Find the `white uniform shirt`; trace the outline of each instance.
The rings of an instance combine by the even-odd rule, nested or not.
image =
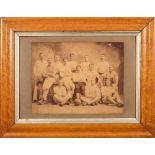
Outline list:
[[[85,75],[81,72],[77,73],[79,72],[75,72],[74,74],[73,72],[73,78],[72,76],[73,82],[85,82],[86,80]]]
[[[99,87],[96,85],[92,86],[90,85],[86,85],[85,90],[85,96],[89,98],[100,97],[101,95],[101,93]]]
[[[108,86],[105,86],[101,87],[101,92],[102,96],[107,96],[105,97],[109,96],[107,97],[113,97],[111,96],[115,93],[115,89],[112,87],[110,86],[106,87]]]
[[[37,76],[41,76],[45,74],[47,65],[47,62],[44,60],[40,61],[42,60],[37,60],[34,65],[34,75]]]
[[[110,74],[110,72],[106,72],[103,76],[108,79],[110,79],[112,84],[118,85],[118,74],[114,71],[113,70]]]
[[[76,70],[77,62],[75,61],[68,61],[67,63],[67,67],[71,69],[71,71]]]
[[[56,73],[56,71],[53,64],[50,66],[47,65],[46,70],[46,74],[50,76],[54,77]]]
[[[81,64],[80,65],[83,72],[86,73],[88,72],[89,64],[91,63],[87,62],[81,62]]]
[[[54,63],[54,67],[56,71],[57,72],[61,72],[62,68],[63,68],[63,64],[59,61]]]
[[[64,84],[67,89],[74,89],[74,87],[75,87],[73,82],[70,78],[66,77],[64,77],[63,80]]]
[[[58,87],[60,86],[56,86],[55,88],[54,86],[54,94],[58,97],[65,97],[67,94],[66,88],[64,86]]]
[[[102,73],[102,74],[106,72],[107,72],[107,71],[109,67],[109,63],[106,61],[101,62],[101,60],[97,65],[97,69],[98,73]]]
[[[99,75],[95,70],[93,71],[88,71],[86,74],[86,78],[88,81],[92,79],[95,80],[97,80],[95,79],[99,77]]]
[[[60,75],[63,77],[67,77],[71,79],[72,77],[72,72],[70,68],[66,65],[63,65],[62,69],[61,67]]]

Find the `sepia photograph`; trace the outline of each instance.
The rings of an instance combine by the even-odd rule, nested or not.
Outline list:
[[[123,70],[124,66],[123,62],[124,58],[124,42],[31,42],[32,68],[32,113],[35,114],[100,114],[123,113],[124,108],[123,91]]]

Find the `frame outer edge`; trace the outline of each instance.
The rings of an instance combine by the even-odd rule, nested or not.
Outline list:
[[[99,137],[131,137],[138,137],[136,136],[143,137],[150,137],[153,135],[150,133],[155,133],[154,131],[155,127],[155,112],[153,108],[155,108],[153,92],[152,91],[151,98],[151,106],[149,109],[151,108],[151,112],[147,118],[145,114],[144,120],[144,124],[141,124],[144,126],[139,127],[129,128],[128,127],[129,131],[121,130],[122,131],[112,132],[112,130],[111,130],[107,132],[109,134],[104,133],[104,129],[107,129],[109,125],[100,127],[100,134],[97,134],[98,128],[94,129],[96,131],[92,132],[88,126],[86,127],[91,131],[86,132],[86,130],[76,132],[78,134],[75,133],[79,126],[75,129],[73,124],[72,128],[76,131],[74,133],[70,133],[68,129],[63,131],[62,135],[56,131],[56,129],[60,127],[61,126],[55,126],[55,132],[53,133],[51,129],[47,126],[44,128],[49,129],[49,133],[44,133],[47,131],[42,128],[42,130],[40,125],[39,127],[41,128],[37,128],[39,133],[35,134],[33,127],[34,127],[36,132],[36,126],[33,125],[32,127],[28,128],[24,128],[26,125],[23,126],[24,129],[21,128],[21,131],[19,126],[15,124],[9,129],[8,128],[8,112],[7,108],[9,103],[8,104],[10,98],[7,97],[7,91],[10,87],[7,86],[8,82],[11,79],[7,77],[8,70],[7,61],[11,61],[8,58],[8,49],[7,40],[9,39],[7,33],[7,24],[11,23],[11,25],[15,24],[14,27],[15,28],[17,19],[19,25],[20,21],[21,23],[23,18],[2,18],[1,21],[1,42],[0,61],[1,59],[0,66],[0,73],[1,71],[0,77],[0,130],[0,134],[4,137],[64,137],[78,137],[77,134],[82,137],[91,137],[96,134],[98,138]],[[142,26],[148,25],[148,21],[149,23],[149,28],[149,34],[151,33],[151,34],[153,41],[149,42],[149,47],[151,43],[152,47],[150,51],[155,50],[154,49],[154,43],[155,36],[152,35],[154,35],[154,22],[153,18],[149,18],[141,25],[139,25],[139,31],[141,30]],[[153,61],[151,58],[151,66],[152,70],[154,68],[155,62],[154,63],[155,57],[154,51],[152,52]],[[33,20],[40,20],[36,18],[24,18],[26,24],[27,19],[28,20],[32,22]],[[155,71],[153,70],[152,75],[151,73],[151,78],[154,78]],[[135,20],[134,17],[132,23],[135,22],[135,25],[138,24]],[[45,20],[43,19],[42,19],[41,21],[42,25]],[[154,90],[154,86],[152,86],[150,90]],[[145,61],[144,64],[147,65],[148,61]],[[150,33],[150,28],[151,28],[153,32],[151,32]],[[155,81],[155,79],[153,79],[153,85]],[[145,127],[145,130],[140,128]],[[148,53],[148,48],[146,53],[144,54]],[[146,98],[144,98],[146,104]],[[150,39],[150,34],[148,38]],[[120,126],[124,129],[122,125]],[[1,82],[2,80],[3,82],[2,84]],[[114,31],[113,28],[112,31]],[[146,112],[148,112],[147,109]],[[43,133],[43,135],[40,134]],[[149,122],[148,120],[149,117]],[[138,131],[136,130],[139,129]],[[150,131],[152,132],[147,132]]]
[[[1,70],[0,79],[0,123],[1,135],[3,135],[7,130],[7,104],[8,100],[7,95],[7,81],[8,83],[7,78],[8,69],[7,62],[7,23],[3,21],[2,17],[1,20],[1,47],[0,60],[1,58],[0,63],[0,72]]]
[[[153,58],[154,60],[153,63],[154,61],[153,66],[154,69],[155,65],[155,17],[153,20],[153,49],[154,53]],[[152,126],[153,130],[153,137],[155,137],[155,96],[154,94],[153,105],[152,111],[154,112],[152,112],[153,114],[152,118],[153,116],[153,128]],[[153,92],[155,92],[155,68],[154,71],[153,77],[154,81],[153,85],[154,87]]]
[[[155,64],[155,43],[154,18],[153,20],[149,22],[149,23],[142,31],[142,63],[141,88],[142,92],[141,97],[141,123],[146,129],[151,135],[152,133],[152,137],[155,136],[155,94],[154,96],[155,88],[155,68],[154,70]]]

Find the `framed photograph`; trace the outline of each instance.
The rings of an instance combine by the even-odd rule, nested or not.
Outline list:
[[[155,72],[154,68],[155,62],[155,51],[154,18],[1,18],[1,61],[0,66],[1,70],[0,75],[0,133],[1,137],[155,137],[155,101],[154,92]]]

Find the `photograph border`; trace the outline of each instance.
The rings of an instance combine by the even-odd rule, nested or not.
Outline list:
[[[135,31],[132,32],[128,31],[120,32],[122,31],[116,31],[114,32],[15,32],[15,122],[16,124],[25,123],[139,123],[140,121],[140,69],[141,63],[140,65],[141,55],[140,57],[141,49],[141,32]],[[136,102],[135,100],[136,111],[135,118],[71,118],[67,118],[63,119],[57,118],[45,119],[47,118],[41,119],[21,119],[19,116],[19,92],[19,65],[19,61],[20,61],[19,57],[20,41],[19,37],[26,37],[24,36],[30,37],[34,37],[32,36],[39,37],[43,36],[62,37],[69,37],[67,36],[74,37],[80,37],[85,36],[83,37],[107,36],[135,36],[136,38],[136,86]]]
[[[124,18],[116,17],[104,18],[96,17],[82,18],[66,17],[62,18],[58,17],[54,18],[25,18],[7,18],[3,17],[5,18],[1,18],[0,28],[1,40],[0,63],[0,137],[6,138],[9,137],[25,137],[23,138],[32,137],[78,137],[155,137],[155,94],[154,96],[155,88],[155,72],[154,68],[155,64],[155,21],[154,17],[138,17],[134,18],[132,17]],[[15,32],[86,32],[90,32],[125,31],[141,31],[141,69],[140,92],[141,90],[140,99],[140,123],[45,123],[31,123],[15,124],[15,104],[14,100],[15,96]]]

